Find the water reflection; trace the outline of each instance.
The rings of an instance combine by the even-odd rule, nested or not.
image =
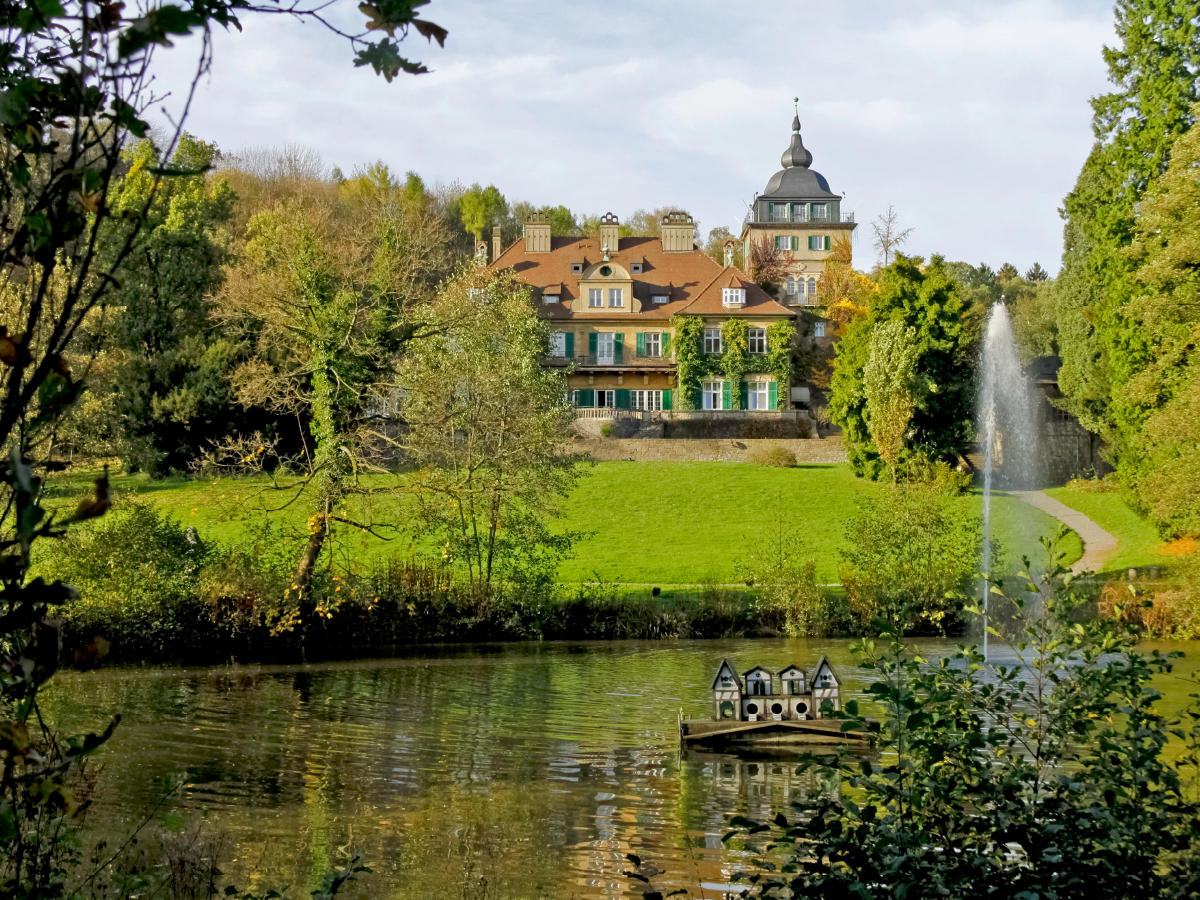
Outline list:
[[[645,888],[623,876],[631,852],[665,870],[654,888],[688,887],[693,896],[718,897],[743,858],[719,842],[733,814],[756,818],[829,789],[812,774],[796,777],[791,759],[678,750],[676,715],[709,716],[712,672],[727,655],[741,668],[813,662],[826,652],[845,679],[842,698],[863,700],[866,674],[856,669],[844,642],[760,641],[636,642],[453,648],[406,658],[288,667],[240,667],[215,670],[113,670],[56,677],[45,706],[54,723],[71,732],[102,727],[110,713],[121,712],[124,722],[103,755],[92,828],[111,837],[155,805],[168,778],[184,777],[176,806],[228,837],[231,852],[223,869],[246,887],[290,884],[300,896],[329,864],[358,849],[374,871],[354,889],[361,896],[494,898],[636,896]],[[951,645],[928,643],[923,652],[933,655]]]

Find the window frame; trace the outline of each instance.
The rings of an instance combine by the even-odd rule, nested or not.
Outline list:
[[[750,328],[748,331],[747,341],[748,353],[756,355],[766,354],[767,350],[767,328]],[[756,344],[762,347],[760,349],[755,349]]]
[[[661,332],[644,332],[643,343],[645,357],[659,358],[662,356],[661,349]]]
[[[662,411],[662,390],[648,389],[631,390],[631,408],[635,410],[648,411]]]
[[[611,409],[615,408],[615,389],[594,389],[595,403],[595,408],[604,408]],[[602,396],[606,402],[601,402]]]
[[[767,381],[752,381],[747,383],[747,409],[753,411],[765,411],[769,409],[769,389]]]
[[[669,302],[669,296],[665,295],[652,295],[652,303],[660,305],[665,304]]]
[[[608,308],[624,308],[623,288],[608,288]]]
[[[603,288],[588,288],[588,308],[603,308]]]
[[[814,336],[822,339],[826,335],[824,322],[814,323]]]
[[[723,407],[723,381],[702,381],[701,386],[702,397],[701,408],[704,410],[721,410]]]
[[[549,349],[550,351],[549,355],[553,358],[566,358],[566,334],[563,332],[552,332],[550,335]]]
[[[704,354],[717,355],[723,353],[723,340],[720,327],[706,327],[704,330]],[[710,342],[715,336],[716,350],[710,349]]]

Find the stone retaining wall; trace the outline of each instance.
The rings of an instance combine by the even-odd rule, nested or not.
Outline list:
[[[596,461],[663,461],[686,462],[746,462],[751,451],[756,447],[775,444],[785,447],[795,453],[799,464],[826,464],[843,463],[847,461],[841,435],[821,439],[739,440],[696,439],[584,439],[573,441],[570,446],[571,452],[588,454]]]

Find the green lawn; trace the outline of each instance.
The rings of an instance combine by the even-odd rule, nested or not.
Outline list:
[[[1076,491],[1066,487],[1046,489],[1047,494],[1090,518],[1098,525],[1118,538],[1120,542],[1119,553],[1106,564],[1106,571],[1117,571],[1136,566],[1170,565],[1179,563],[1179,557],[1162,554],[1163,540],[1152,525],[1129,506],[1118,493],[1100,493]]]
[[[818,563],[818,578],[825,582],[836,581],[844,538],[844,524],[862,499],[876,492],[880,486],[855,478],[847,465],[812,465],[782,470],[738,463],[617,462],[597,464],[572,495],[565,510],[568,526],[592,533],[577,545],[576,555],[559,569],[563,581],[619,581],[643,583],[731,583],[734,563],[756,541],[774,532],[779,517],[799,535]],[[1023,552],[1038,560],[1038,538],[1057,529],[1056,521],[1013,498],[1001,495],[994,500],[994,533],[1007,549],[1007,558],[1016,561]],[[1081,552],[1077,536],[1067,548],[1073,561]],[[974,493],[961,502],[978,506],[982,499]]]
[[[597,581],[659,584],[732,583],[736,559],[774,530],[779,519],[801,536],[805,547],[817,561],[820,581],[836,582],[846,522],[861,501],[880,487],[855,478],[846,465],[814,465],[780,469],[733,463],[614,462],[590,466],[566,504],[562,526],[587,533],[558,575],[564,582]],[[262,520],[260,505],[282,506],[290,494],[270,491],[266,478],[150,481],[140,477],[117,476],[111,480],[117,496],[136,495],[162,505],[208,540],[229,541],[243,536]],[[1015,563],[1023,552],[1040,561],[1037,539],[1058,527],[1053,519],[1014,499],[1000,494],[994,501],[993,533]],[[347,549],[364,557],[404,550],[414,545],[410,534],[389,542],[355,536]],[[407,522],[413,518],[404,506],[412,500],[388,497],[359,512],[376,521]],[[78,475],[60,482],[56,490],[66,506],[87,489],[92,475]],[[277,514],[290,530],[302,534],[309,511],[302,499]],[[1072,561],[1081,553],[1077,537],[1067,548]],[[961,500],[978,508],[980,498],[977,492]]]

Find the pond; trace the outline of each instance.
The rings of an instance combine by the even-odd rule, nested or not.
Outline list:
[[[719,662],[727,656],[743,671],[758,663],[777,669],[793,661],[808,668],[827,653],[844,679],[843,699],[861,698],[869,674],[855,669],[846,641],[730,640],[726,641],[553,643],[429,648],[401,658],[291,666],[252,666],[205,669],[116,669],[56,676],[43,705],[51,723],[68,733],[101,729],[112,712],[124,719],[101,756],[89,829],[112,840],[162,805],[224,842],[222,869],[242,887],[291,886],[302,897],[330,864],[357,850],[372,870],[353,890],[358,896],[477,898],[641,896],[622,874],[630,852],[666,871],[653,887],[688,887],[692,896],[720,897],[739,861],[720,841],[731,815],[760,816],[820,787],[785,761],[678,752],[676,715],[710,716],[709,687]],[[1181,705],[1194,684],[1174,678],[1165,686],[1170,706]],[[950,649],[951,642],[924,642],[927,654]],[[181,786],[164,801],[165,786],[178,777]]]

